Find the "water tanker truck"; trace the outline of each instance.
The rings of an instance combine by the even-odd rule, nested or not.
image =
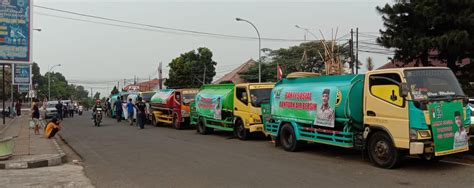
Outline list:
[[[305,143],[311,142],[356,149],[367,152],[369,158],[374,165],[384,168],[395,168],[400,162],[402,157],[408,155],[414,155],[426,160],[438,161],[440,157],[461,152],[468,150],[468,136],[470,121],[470,111],[467,107],[468,100],[451,70],[447,68],[399,68],[370,71],[363,75],[346,75],[283,79],[276,84],[272,91],[269,104],[262,105],[262,110],[265,132],[279,145],[286,151],[296,151]]]
[[[191,106],[191,124],[197,125],[197,131],[201,134],[208,134],[212,133],[214,129],[225,131],[233,131],[236,136],[242,140],[248,139],[251,133],[263,131],[263,126],[261,118],[261,112],[260,105],[263,103],[268,103],[273,83],[244,83],[235,85],[231,84],[203,85],[195,98],[194,102]]]
[[[189,125],[190,120],[189,119],[190,109],[189,105],[194,99],[194,97],[199,90],[197,89],[162,89],[157,91],[151,98],[150,104],[152,113],[152,124],[156,126],[163,124],[167,124],[172,125],[173,128],[177,129],[181,129]]]

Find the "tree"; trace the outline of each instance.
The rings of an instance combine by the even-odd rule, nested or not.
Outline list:
[[[183,87],[196,88],[200,87],[203,83],[207,84],[212,82],[213,78],[216,74],[215,70],[216,62],[212,60],[213,53],[208,48],[202,47],[197,49],[197,53],[193,50],[183,54],[173,60],[169,65],[170,69],[169,73],[169,77],[164,84],[169,87]]]
[[[96,92],[94,95],[93,99],[97,100],[100,99],[100,92]]]
[[[111,92],[111,96],[112,95],[119,93],[119,91],[115,85]]]
[[[321,56],[324,52],[324,48],[322,42],[316,41],[312,42],[303,43],[297,46],[292,46],[288,48],[283,48],[275,50],[267,49],[261,49],[266,54],[262,59],[262,82],[276,82],[276,76],[277,64],[279,64],[283,71],[283,76],[293,72],[310,72],[323,73],[325,64]],[[250,82],[258,82],[258,63],[251,67],[247,71],[240,73],[241,77]],[[348,58],[348,50],[336,44],[335,48],[343,62]]]
[[[377,39],[378,43],[387,48],[395,48],[395,59],[400,60],[406,63],[416,60],[418,65],[430,66],[429,58],[435,58],[447,62],[447,66],[455,72],[461,82],[467,83],[473,77],[468,74],[473,71],[473,63],[461,69],[460,65],[456,63],[465,58],[472,58],[474,53],[474,2],[467,0],[400,0],[392,5],[386,4],[385,6],[376,8],[381,15],[384,22],[385,30],[379,30],[382,36]],[[436,57],[429,57],[435,52]]]
[[[371,57],[369,57],[368,56],[367,61],[366,67],[367,71],[370,71],[374,69],[374,66],[373,61]]]

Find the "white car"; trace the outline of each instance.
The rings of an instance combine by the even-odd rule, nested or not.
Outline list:
[[[56,106],[57,102],[58,101],[51,101],[49,102],[48,102],[46,106],[44,108],[45,113],[44,116],[45,119],[51,118],[56,116],[57,114],[57,110],[55,106]]]

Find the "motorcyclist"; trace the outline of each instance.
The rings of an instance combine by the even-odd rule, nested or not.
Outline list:
[[[96,100],[96,102],[92,109],[93,111],[93,115],[92,119],[95,120],[96,115],[96,111],[98,107],[99,108],[103,109],[103,105],[102,107],[101,102],[100,100]]]

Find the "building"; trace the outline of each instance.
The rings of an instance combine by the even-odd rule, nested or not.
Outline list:
[[[153,80],[142,82],[140,82],[136,84],[132,84],[128,85],[125,87],[124,88],[125,91],[133,90],[144,91],[149,91],[154,90],[159,87],[160,80],[158,79],[153,79]],[[163,84],[164,82],[167,79],[163,79]],[[165,87],[164,84],[163,87]]]
[[[213,80],[213,84],[217,84],[222,83],[231,82],[235,84],[241,83],[245,83],[247,82],[245,79],[241,78],[239,74],[246,71],[252,66],[256,64],[257,62],[252,59],[249,60],[241,65],[230,72],[226,74],[222,77],[214,81]]]

